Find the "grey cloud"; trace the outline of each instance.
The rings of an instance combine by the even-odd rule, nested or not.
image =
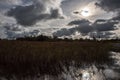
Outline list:
[[[76,27],[70,29],[74,30],[75,33],[77,31],[83,34],[87,34],[92,31],[93,31],[93,28],[90,24],[91,22],[85,19],[81,19],[83,20],[76,20],[69,23],[68,25],[76,25]]]
[[[119,14],[111,19],[111,20],[115,21],[120,22],[120,11]]]
[[[4,28],[0,26],[0,38],[3,38],[1,39],[6,38],[7,38],[7,36],[5,32],[5,29]]]
[[[84,35],[86,35],[93,30],[93,27],[91,26],[89,21],[84,19],[82,20],[77,20],[73,21],[68,24],[68,25],[72,26],[70,25],[75,25],[77,26],[69,29],[65,29],[65,28],[58,31],[54,33],[53,34],[53,35],[60,36],[60,37],[66,35],[64,36],[69,36],[73,34],[77,31],[83,34]]]
[[[7,24],[5,25],[0,26],[0,38],[12,38],[14,37],[12,36],[17,37],[16,34],[17,36],[16,32],[18,32],[22,30],[16,26]]]
[[[119,9],[120,9],[120,0],[100,0],[100,2],[97,2],[96,5],[101,7],[102,8],[107,11],[115,11]]]
[[[0,38],[14,39],[20,37],[31,36],[35,36],[39,35],[40,31],[41,30],[27,30],[29,29],[26,30],[22,27],[14,25],[10,25],[6,24],[6,25],[0,27]]]
[[[57,18],[64,19],[64,17],[59,14],[59,10],[57,9],[53,9],[55,10],[51,10],[50,18],[49,16],[48,19],[52,19],[55,18],[53,19]]]
[[[18,26],[14,24],[11,25],[7,24],[3,26],[7,31],[21,31],[21,27]]]
[[[95,21],[95,23],[99,23],[103,22],[103,23],[107,21],[103,19],[99,19]]]
[[[92,31],[100,31],[98,32],[104,31],[108,31],[115,30],[115,26],[116,28],[115,24],[118,24],[118,22],[116,22],[109,20],[99,19],[97,20],[93,23],[92,23],[89,21],[84,19],[82,20],[76,20],[69,23],[69,25],[78,25],[78,27],[76,27],[78,31],[82,32],[83,33],[88,33]]]
[[[100,7],[106,11],[108,12],[112,11],[113,12],[117,12],[117,16],[113,17],[114,18],[110,19],[116,21],[117,19],[119,23],[120,21],[120,0],[101,0],[95,4]]]
[[[56,18],[62,19],[64,18],[62,14],[62,12],[59,5],[61,4],[59,3],[54,3],[53,0],[45,0],[47,1],[41,0],[37,0],[35,1],[33,0],[33,4],[25,6],[21,5],[23,6],[19,5],[21,6],[16,6],[16,7],[9,10],[7,14],[8,16],[12,16],[15,17],[16,21],[17,19],[17,23],[25,26],[30,26],[34,24],[38,21],[52,19],[58,19]],[[59,4],[57,6],[53,5],[55,4]]]
[[[72,29],[68,29],[64,28],[60,30],[58,30],[58,31],[53,33],[54,36],[58,36],[61,37],[65,35],[65,36],[69,36],[74,33],[75,30],[71,28]]]
[[[111,35],[115,35],[115,33],[109,32],[94,32],[96,33],[93,32],[89,34],[90,37],[94,37],[93,36],[97,38],[111,38]]]
[[[15,6],[16,5],[22,5],[22,0],[0,0],[0,11],[6,10],[7,8],[7,10]]]
[[[53,33],[54,36],[62,37],[63,36],[69,36],[73,34],[78,31],[79,32],[83,34],[81,35],[87,35],[90,31],[91,33],[92,28],[88,27],[89,26],[83,27],[78,26],[73,28],[68,29],[64,28],[60,30],[58,30],[58,31]],[[89,28],[89,29],[88,30],[88,28]]]
[[[28,25],[28,26],[32,25],[39,19],[41,19],[45,17],[47,15],[43,14],[45,15],[41,14],[42,15],[37,15],[38,12],[36,12],[35,7],[34,5],[29,5],[31,6],[17,6],[16,8],[12,9],[8,12],[8,16],[14,16],[19,24],[24,25]],[[41,6],[41,11],[43,9]]]
[[[53,35],[60,36],[60,37],[63,36],[69,36],[75,33],[76,31],[80,33],[84,36],[84,35],[88,35],[91,36],[88,34],[91,34],[95,32],[96,32],[97,37],[98,35],[102,35],[100,36],[104,37],[102,36],[106,37],[113,34],[112,32],[111,34],[108,32],[113,31],[117,29],[115,25],[116,24],[118,24],[118,22],[116,22],[109,20],[105,20],[101,19],[97,20],[93,23],[92,23],[87,20],[83,20],[85,19],[81,20],[76,20],[69,23],[69,25],[73,25],[77,26],[69,29],[62,29],[54,33]]]
[[[90,23],[88,20],[84,19],[80,20],[71,21],[68,25],[89,25]]]
[[[109,31],[116,30],[116,28],[115,24],[118,24],[118,22],[114,22],[109,21],[102,23],[100,23],[100,24],[95,22],[92,26],[93,26],[95,30],[99,32],[104,31]]]

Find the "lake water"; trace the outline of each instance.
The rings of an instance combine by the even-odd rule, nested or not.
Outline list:
[[[112,58],[114,62],[112,63],[114,64],[107,66],[109,65],[104,65],[96,66],[95,64],[91,65],[86,65],[88,64],[81,66],[83,67],[75,67],[74,64],[74,60],[72,63],[69,67],[69,69],[67,69],[63,64],[63,70],[64,70],[61,75],[60,73],[58,76],[46,75],[42,76],[38,74],[38,75],[33,77],[27,76],[29,77],[19,78],[19,79],[14,76],[12,76],[14,77],[8,80],[119,80],[120,80],[120,53],[114,52],[110,52],[111,56],[109,57]],[[1,76],[0,80],[7,80],[9,79],[2,77]]]

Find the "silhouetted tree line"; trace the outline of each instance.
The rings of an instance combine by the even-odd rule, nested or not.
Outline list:
[[[99,36],[99,38],[94,37],[91,39],[86,38],[86,39],[81,38],[79,39],[66,38],[62,39],[57,37],[58,36],[51,36],[53,37],[50,36],[41,35],[32,37],[31,36],[27,37],[18,38],[15,40],[24,41],[108,41],[106,42],[113,41],[120,41],[120,40],[117,36],[115,39],[106,39],[102,40]]]
[[[62,38],[64,39],[60,38],[59,38],[56,36],[51,36],[53,37],[49,36],[40,35],[38,36],[34,37],[36,36],[32,37],[31,36],[27,37],[24,37],[18,38],[15,40],[24,41],[93,41],[89,39],[81,39],[83,38],[77,39],[67,38]]]
[[[18,40],[25,41],[23,40],[32,41],[47,41],[53,39],[50,37],[41,35],[36,37],[30,37],[32,36],[28,37],[23,37],[15,39]]]
[[[62,39],[60,39],[55,36],[54,37],[48,36],[40,35],[38,36],[34,37],[36,36],[32,37],[30,36],[28,37],[24,37],[18,38],[15,40],[24,41],[58,41]]]
[[[50,36],[40,35],[38,36],[28,36],[17,38],[14,40],[21,41],[102,41],[106,42],[113,41],[120,41],[120,40],[117,36],[115,39],[104,39],[104,40],[99,37],[99,38],[94,37],[91,39],[86,38],[86,39],[81,38],[79,39],[66,38],[62,39],[57,37],[58,36]],[[9,40],[7,39],[0,39],[1,40]]]

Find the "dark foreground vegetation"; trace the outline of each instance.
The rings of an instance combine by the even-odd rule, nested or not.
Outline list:
[[[85,40],[87,41],[71,40],[59,40],[59,43],[57,40],[53,41],[48,41],[41,39],[45,42],[37,41],[25,40],[18,38],[20,39],[14,40],[1,40],[0,43],[0,76],[4,76],[9,77],[12,75],[21,76],[25,76],[29,75],[33,76],[38,74],[42,75],[47,74],[56,75],[60,73],[61,73],[63,65],[66,66],[70,65],[71,63],[71,62],[75,61],[77,63],[76,66],[80,66],[86,63],[87,64],[93,64],[91,63],[99,64],[110,63],[111,61],[111,59],[109,57],[109,51],[113,49],[113,44],[112,46],[113,41],[97,41],[95,40],[91,41]]]

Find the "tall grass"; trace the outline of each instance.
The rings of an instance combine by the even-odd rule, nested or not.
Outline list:
[[[47,74],[56,75],[62,72],[62,64],[67,66],[70,62],[74,61],[77,63],[81,64],[81,65],[85,63],[91,64],[92,63],[105,64],[103,63],[109,62],[109,54],[108,54],[110,47],[109,43],[99,42],[79,42],[75,41],[71,42],[63,42],[65,41],[57,42],[37,42],[19,41],[0,41],[0,75],[10,76],[12,74],[22,76],[30,75],[33,76],[39,73],[40,74],[42,75]]]

